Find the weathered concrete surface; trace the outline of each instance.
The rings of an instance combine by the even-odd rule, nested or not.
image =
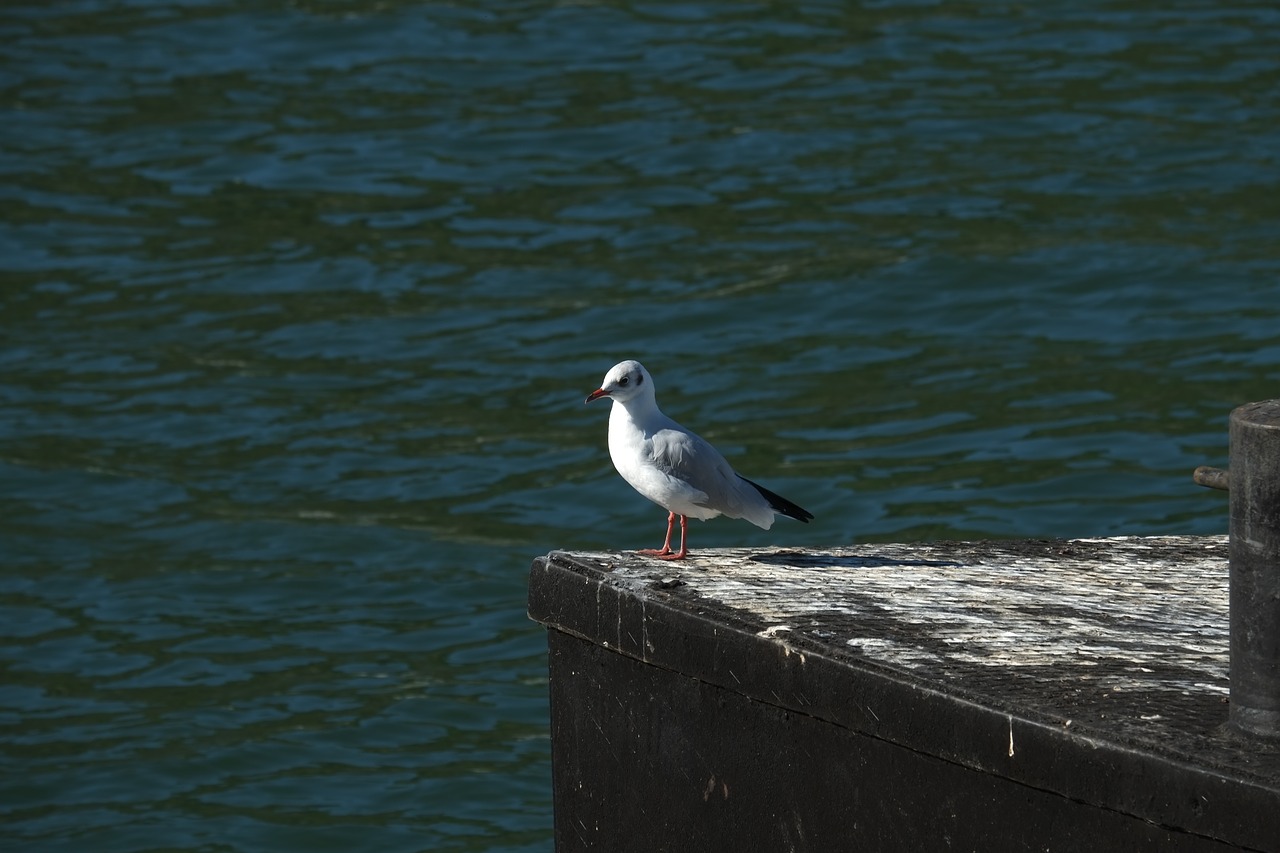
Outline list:
[[[1272,849],[1280,835],[1280,751],[1238,735],[1225,725],[1228,718],[1228,577],[1226,537],[1156,537],[1076,540],[867,545],[812,551],[734,549],[696,551],[690,560],[675,565],[630,554],[554,553],[533,563],[529,614],[549,627],[636,661],[864,736],[1007,782],[1244,849]],[[572,711],[603,732],[617,720],[577,707]],[[562,692],[561,706],[576,701]]]

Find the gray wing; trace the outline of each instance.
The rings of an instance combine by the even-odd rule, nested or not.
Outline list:
[[[666,428],[651,435],[654,464],[662,471],[704,493],[706,498],[695,503],[732,518],[745,518],[761,526],[772,524],[773,511],[761,495],[738,476],[731,466],[713,446],[697,435],[679,428]]]

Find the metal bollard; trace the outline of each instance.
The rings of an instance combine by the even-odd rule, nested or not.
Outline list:
[[[1230,606],[1230,724],[1240,731],[1257,736],[1280,739],[1280,399],[1241,405],[1230,416],[1229,512]]]

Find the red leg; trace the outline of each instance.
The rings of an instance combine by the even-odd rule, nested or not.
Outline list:
[[[684,559],[688,553],[686,542],[687,529],[688,521],[686,516],[680,515],[681,535],[680,550],[675,553],[669,553],[662,555],[658,555],[660,559],[669,560],[677,560]]]
[[[645,549],[637,551],[638,554],[652,556],[663,556],[671,554],[670,543],[671,536],[676,516],[675,512],[669,512],[667,531],[663,546],[660,550],[650,549]],[[683,547],[683,526],[682,528],[682,549]]]

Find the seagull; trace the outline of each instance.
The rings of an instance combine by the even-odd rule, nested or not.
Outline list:
[[[654,384],[647,370],[636,360],[625,360],[610,368],[600,387],[586,397],[585,404],[608,396],[612,401],[608,438],[611,458],[618,473],[643,496],[669,511],[666,537],[661,549],[647,549],[636,552],[666,560],[683,560],[688,554],[686,541],[688,517],[705,520],[722,515],[732,518],[743,518],[767,531],[778,513],[806,523],[815,516],[794,503],[737,474],[720,453],[711,444],[662,413],[656,402]],[[670,550],[671,535],[677,515],[680,521],[681,538],[679,551]]]

